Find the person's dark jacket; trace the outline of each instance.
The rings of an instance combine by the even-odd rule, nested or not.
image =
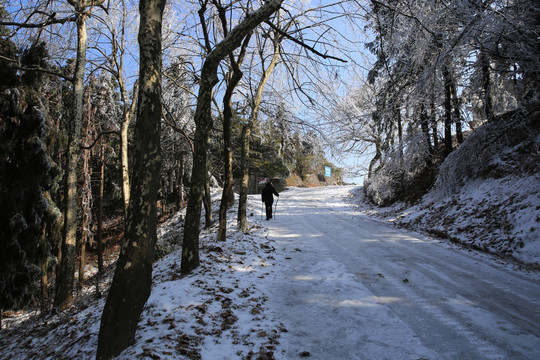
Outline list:
[[[265,186],[262,191],[262,200],[266,205],[270,205],[273,204],[273,195],[274,193],[277,197],[278,196],[280,195],[278,193],[270,182],[268,182]]]

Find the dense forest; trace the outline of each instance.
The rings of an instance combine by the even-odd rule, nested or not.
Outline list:
[[[63,311],[72,304],[75,289],[84,282],[86,260],[98,262],[97,283],[108,251],[118,262],[102,319],[98,357],[106,358],[119,353],[133,338],[138,318],[150,291],[158,222],[185,208],[181,273],[188,274],[199,265],[199,228],[218,221],[217,240],[227,239],[227,213],[238,193],[238,226],[245,231],[247,193],[257,191],[257,178],[273,179],[283,185],[308,186],[341,182],[341,172],[327,156],[368,158],[366,168],[348,171],[366,172],[364,194],[377,205],[388,205],[400,200],[415,202],[434,184],[441,163],[484,123],[506,122],[511,129],[524,124],[538,126],[540,75],[540,11],[534,0],[358,1],[313,2],[305,1],[237,1],[205,0],[176,2],[159,0],[109,2],[103,0],[33,1],[0,0],[0,205],[0,303],[1,311],[39,305],[44,311]],[[217,185],[221,194],[219,213],[211,213],[211,196]],[[106,341],[112,334],[123,334],[115,344]],[[324,167],[333,168],[332,180],[324,177]]]

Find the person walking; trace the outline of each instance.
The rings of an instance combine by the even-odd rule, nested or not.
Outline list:
[[[272,218],[272,214],[273,196],[274,194],[279,197],[279,195],[272,184],[271,181],[268,181],[262,191],[262,200],[265,204],[266,210],[266,220],[270,220]]]

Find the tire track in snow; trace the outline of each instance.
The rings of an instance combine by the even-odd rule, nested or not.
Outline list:
[[[331,194],[325,196],[323,192],[328,189],[301,189],[289,194],[290,207],[283,201],[280,223],[271,226],[277,233],[282,226],[292,233],[303,234],[297,241],[304,242],[318,242],[309,247],[325,246],[326,250],[324,256],[330,256],[332,261],[344,263],[348,272],[366,276],[358,276],[359,281],[388,309],[420,337],[423,344],[444,358],[512,359],[533,358],[540,353],[540,339],[534,325],[537,319],[540,284],[520,273],[512,273],[488,259],[481,259],[422,236],[416,236],[391,228],[379,222],[367,220],[351,211],[350,206],[343,204],[343,199]],[[518,307],[532,307],[532,318],[528,319],[529,311]],[[517,341],[511,345],[505,336]],[[489,326],[507,328],[490,330]],[[517,303],[516,308],[510,308],[513,301]]]
[[[395,275],[394,271],[389,271],[395,264],[391,262],[385,263],[384,267],[379,265],[381,257],[371,255],[369,267],[372,272],[384,275],[376,284],[385,284],[380,287],[371,284],[365,284],[381,302],[385,303],[384,298],[390,297],[385,295],[392,294],[392,298],[403,298],[406,302],[416,305],[414,317],[421,318],[430,318],[430,322],[434,321],[445,326],[452,332],[457,333],[464,346],[466,341],[471,345],[467,347],[469,353],[479,351],[482,356],[487,359],[502,359],[506,358],[505,352],[500,348],[483,340],[474,333],[450,316],[444,313],[440,308],[427,300],[425,295],[412,291],[409,286],[405,285],[403,281],[403,277]],[[334,245],[340,246],[341,250],[340,258],[344,260],[348,258],[358,259],[351,254],[350,248],[343,247],[339,241],[334,241]],[[394,306],[386,305],[391,308],[397,316],[410,326],[410,319],[408,318]],[[366,254],[364,251],[359,260],[361,261],[366,259]],[[458,352],[452,355],[458,357],[464,353]],[[329,234],[329,238],[336,240],[332,234]],[[416,326],[411,329],[418,333]],[[333,219],[337,222],[341,222],[340,219]],[[352,237],[355,231],[350,231]],[[422,337],[422,333],[417,334]],[[372,261],[376,259],[379,261]]]

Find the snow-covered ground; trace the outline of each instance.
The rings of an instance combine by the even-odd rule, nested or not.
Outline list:
[[[369,207],[365,201],[358,200],[367,213],[392,222],[399,226],[428,233],[472,248],[491,253],[531,268],[540,269],[540,117],[539,108],[526,114],[521,111],[513,111],[501,116],[498,120],[485,123],[470,133],[464,142],[446,157],[438,168],[435,182],[429,186],[418,178],[414,179],[407,196],[401,195],[402,201],[395,201],[390,194],[395,194],[398,187],[392,174],[401,174],[400,170],[391,166],[389,171],[376,172],[368,182],[367,193],[377,201],[393,204],[386,207]],[[419,200],[416,192],[422,188],[429,191]],[[418,164],[405,156],[414,165],[409,165],[410,169],[418,168]],[[397,162],[389,163],[395,167],[404,160],[400,158]],[[359,199],[364,195],[359,193]]]
[[[244,235],[235,229],[235,208],[230,213],[228,241],[216,242],[215,229],[203,234],[201,241],[201,266],[187,277],[180,277],[180,254],[177,250],[155,264],[153,290],[139,324],[135,344],[122,353],[119,359],[293,359],[300,358],[325,359],[539,359],[540,353],[540,277],[537,272],[527,272],[489,255],[469,250],[416,233],[391,227],[385,223],[368,217],[350,196],[359,189],[349,186],[304,189],[294,188],[281,193],[275,218],[270,221],[262,220],[260,196],[251,196],[249,206],[249,233]],[[86,306],[57,316],[27,318],[0,331],[0,359],[91,359],[95,357],[100,316],[105,299],[88,302]],[[161,234],[171,236],[181,228],[178,217],[161,230]]]

